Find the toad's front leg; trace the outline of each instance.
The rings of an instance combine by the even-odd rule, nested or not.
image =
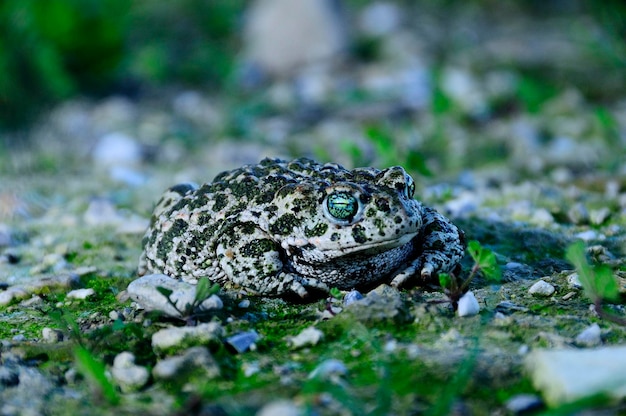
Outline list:
[[[423,219],[424,223],[421,231],[414,242],[419,256],[413,261],[392,280],[391,284],[396,287],[400,286],[417,273],[425,280],[435,277],[440,273],[460,273],[460,262],[464,254],[466,246],[464,233],[448,219],[431,208],[424,207]]]

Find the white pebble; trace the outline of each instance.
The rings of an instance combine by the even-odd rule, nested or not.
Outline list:
[[[135,391],[143,387],[147,382],[149,378],[149,372],[145,367],[134,364],[135,358],[132,353],[125,351],[117,355],[114,360],[113,366],[111,369],[111,374],[118,385],[123,392],[130,392]]]
[[[205,345],[219,340],[223,334],[223,329],[218,322],[208,322],[210,323],[201,324],[194,327],[170,327],[160,330],[152,335],[152,347],[154,351],[158,353],[179,350],[193,346],[200,345]]]
[[[309,375],[308,379],[319,378],[326,379],[341,376],[347,374],[347,368],[344,363],[336,359],[329,359],[320,363]]]
[[[601,234],[594,230],[586,230],[575,235],[575,238],[576,237],[584,241],[599,240],[604,240],[606,237],[602,234]]]
[[[459,317],[472,316],[478,314],[480,310],[480,306],[475,296],[472,291],[468,291],[459,299],[457,313]]]
[[[555,293],[556,290],[554,286],[548,283],[543,280],[539,280],[530,287],[528,293],[534,296],[541,297],[546,297],[550,296]]]
[[[543,404],[541,400],[538,396],[531,394],[519,394],[512,397],[507,401],[505,405],[507,409],[515,415],[534,410],[539,409]]]
[[[304,414],[303,410],[298,407],[295,403],[289,400],[280,399],[271,402],[265,405],[258,411],[257,416],[299,416]]]
[[[549,406],[554,407],[567,403],[571,403],[584,398],[599,394],[619,400],[626,396],[626,345],[609,347],[585,349],[564,349],[534,350],[525,359],[526,368],[533,382],[534,387],[539,391]]]
[[[92,156],[95,163],[104,166],[125,165],[125,166],[138,164],[141,160],[142,156],[142,151],[141,146],[134,138],[119,132],[114,132],[105,135],[99,140],[94,149]]]
[[[570,288],[577,289],[581,289],[584,287],[583,286],[580,280],[578,273],[571,273],[567,278],[568,284]]]
[[[312,346],[318,344],[322,340],[324,335],[322,331],[314,327],[308,327],[303,330],[296,336],[288,338],[288,341],[292,348],[297,349],[306,346]]]
[[[215,310],[219,310],[223,308],[223,303],[222,299],[218,296],[214,294],[210,296],[210,297],[206,299],[201,303],[200,308],[202,311]]]
[[[86,288],[84,289],[78,289],[68,292],[66,297],[69,299],[73,299],[84,300],[94,295],[95,293],[94,289],[90,288]]]
[[[602,343],[601,334],[601,330],[598,324],[594,323],[586,328],[582,332],[577,335],[575,340],[577,345],[589,347],[597,346]]]
[[[61,342],[63,339],[63,334],[61,331],[54,329],[46,327],[42,329],[42,340],[47,343],[54,343]]]

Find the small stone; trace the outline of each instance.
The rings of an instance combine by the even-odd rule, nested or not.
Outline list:
[[[603,207],[603,208],[591,210],[589,213],[589,220],[592,225],[601,225],[608,219],[611,214],[611,210],[607,207]]]
[[[360,300],[364,298],[364,297],[359,291],[352,289],[354,290],[352,290],[346,294],[343,300],[344,306],[346,306],[352,303]]]
[[[261,368],[258,361],[255,361],[251,362],[246,362],[242,363],[242,370],[244,374],[245,377],[249,377],[259,372]]]
[[[249,308],[250,304],[251,303],[249,299],[243,299],[238,305],[238,307],[244,309]]]
[[[293,402],[289,400],[280,399],[271,402],[265,405],[257,412],[256,416],[300,416],[306,413]]]
[[[173,351],[178,351],[193,346],[217,343],[223,335],[223,328],[218,322],[210,322],[191,327],[171,327],[160,330],[153,334],[152,339],[152,347],[155,352],[160,353],[169,353]]]
[[[57,343],[63,341],[64,335],[63,337],[63,333],[59,330],[53,329],[46,327],[42,329],[42,340],[47,343]]]
[[[397,5],[391,2],[378,1],[366,7],[361,14],[359,21],[360,29],[365,33],[371,36],[382,36],[387,35],[398,29],[401,19],[402,14]]]
[[[125,220],[121,214],[118,211],[113,202],[105,198],[93,198],[90,202],[83,216],[84,221],[89,225],[96,226],[107,226],[112,225],[116,226],[122,224]]]
[[[618,400],[626,397],[626,346],[609,347],[582,349],[534,350],[525,358],[525,365],[536,389],[540,390],[547,404],[555,407],[596,395],[604,394]]]
[[[568,275],[567,279],[569,287],[575,289],[580,289],[584,288],[580,280],[578,273],[573,273],[569,275]]]
[[[200,310],[204,311],[215,310],[220,310],[222,309],[224,305],[222,300],[218,295],[214,294],[212,294],[200,304]],[[195,292],[194,295],[195,297]]]
[[[122,391],[125,393],[136,391],[145,386],[148,381],[150,375],[148,371],[145,367],[136,365],[134,356],[132,353],[125,351],[117,355],[114,360],[113,366],[111,369],[111,375]]]
[[[369,292],[365,298],[350,304],[344,309],[344,313],[347,313],[359,321],[364,322],[378,322],[389,321],[399,323],[404,323],[410,321],[410,315],[399,291],[396,289],[384,284]]]
[[[95,295],[95,293],[94,289],[90,288],[87,288],[83,289],[79,289],[73,290],[67,293],[66,298],[71,299],[84,300],[94,295]]]
[[[519,394],[512,397],[506,402],[505,406],[511,413],[516,414],[521,414],[523,413],[541,409],[543,407],[543,403],[540,397],[530,394]]]
[[[12,337],[12,341],[17,342],[22,342],[26,340],[26,339],[25,335],[21,334],[19,334]]]
[[[237,353],[242,353],[252,348],[255,342],[259,340],[260,336],[257,332],[252,330],[253,331],[247,331],[241,332],[230,337],[226,339],[225,344],[233,351]]]
[[[108,315],[110,320],[115,321],[121,318],[122,315],[117,311],[113,310],[111,311],[110,311]]]
[[[577,292],[573,291],[570,291],[562,297],[562,300],[567,301],[573,298],[577,295]]]
[[[5,290],[0,292],[0,306],[6,306],[19,300],[27,298],[30,294],[24,288],[17,286],[13,286]]]
[[[459,299],[457,313],[459,317],[472,316],[478,314],[480,310],[480,306],[475,296],[472,291],[468,291]]]
[[[316,328],[311,326],[301,331],[297,336],[288,338],[288,342],[292,349],[296,349],[301,348],[305,346],[313,346],[318,344],[322,340],[324,335],[322,331]]]
[[[578,225],[583,224],[589,221],[589,214],[585,206],[581,203],[576,203],[569,209],[567,214],[569,219],[571,223]]]
[[[539,280],[531,286],[528,292],[530,294],[537,297],[546,297],[550,296],[555,293],[556,290],[554,286],[548,283],[543,280]]]
[[[329,359],[320,363],[309,375],[309,379],[317,378],[326,379],[330,379],[339,377],[343,376],[347,374],[347,368],[344,363],[336,359]]]
[[[166,358],[158,361],[153,369],[152,373],[156,379],[165,380],[179,379],[182,377],[187,377],[194,373],[198,374],[202,379],[213,379],[219,377],[220,373],[219,367],[207,348],[200,346],[187,349],[180,355]]]
[[[29,297],[31,298],[26,299],[20,303],[20,307],[28,308],[40,305],[44,303],[44,301],[42,297],[34,295],[35,296]]]
[[[120,132],[114,132],[105,135],[98,141],[92,153],[92,158],[96,164],[104,166],[110,166],[121,165],[126,166],[140,164],[142,157],[142,149],[139,143],[132,137]]]
[[[595,323],[589,326],[576,336],[575,341],[577,345],[587,347],[592,347],[600,345],[602,343],[601,334],[601,330],[598,324]]]
[[[606,236],[594,230],[587,230],[576,234],[575,237],[580,239],[584,241],[601,240],[607,239],[606,238]]]

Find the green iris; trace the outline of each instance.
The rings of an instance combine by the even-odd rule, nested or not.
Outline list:
[[[328,195],[326,203],[329,215],[337,219],[343,221],[350,221],[358,213],[358,201],[354,196],[347,192],[335,192],[329,195]]]

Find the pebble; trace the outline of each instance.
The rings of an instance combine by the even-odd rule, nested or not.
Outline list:
[[[95,293],[94,289],[90,288],[86,288],[82,289],[79,289],[73,290],[67,293],[66,297],[69,299],[85,300],[94,295],[95,295]]]
[[[576,336],[575,341],[577,345],[587,347],[594,347],[602,344],[601,329],[597,323],[594,323],[586,328],[580,333]]]
[[[308,378],[311,379],[316,378],[327,379],[331,379],[343,376],[347,374],[347,368],[343,362],[339,360],[335,359],[329,359],[322,362],[309,374]]]
[[[562,300],[567,301],[571,299],[577,295],[577,292],[574,291],[570,291],[562,297]]]
[[[64,337],[62,331],[46,327],[42,329],[42,338],[43,342],[50,343],[57,343],[63,341]]]
[[[12,243],[12,233],[11,229],[8,225],[1,223],[0,224],[0,247],[6,247],[11,245]]]
[[[367,6],[361,13],[359,19],[359,24],[361,31],[370,36],[384,36],[389,34],[398,29],[401,21],[402,13],[398,6],[392,2],[378,1]]]
[[[300,416],[305,414],[305,412],[293,402],[289,400],[279,399],[266,404],[257,412],[256,416]]]
[[[196,326],[178,327],[171,327],[160,330],[153,334],[151,342],[153,350],[157,353],[165,354],[191,347],[192,346],[218,343],[223,335],[223,327],[217,322],[208,322]]]
[[[187,305],[192,305],[194,301],[197,287],[194,285],[160,274],[153,274],[143,276],[131,282],[127,288],[127,292],[130,298],[136,302],[147,311],[160,311],[171,317],[182,317],[181,312],[184,314],[191,311],[187,311]],[[199,311],[203,311],[218,310],[223,308],[223,303],[220,297],[214,294],[202,302],[199,306]],[[158,286],[172,291],[169,298],[176,306],[178,310],[172,306],[164,295],[157,290]]]
[[[377,322],[390,321],[398,323],[404,323],[410,320],[410,315],[402,299],[400,292],[396,289],[384,284],[369,292],[365,298],[356,302],[351,303],[344,309],[344,313],[347,313],[359,321],[364,322]]]
[[[213,357],[207,348],[202,346],[197,346],[185,350],[182,354],[162,359],[157,362],[152,371],[153,376],[157,379],[166,380],[179,379],[185,375],[192,372],[201,372],[201,379],[214,379],[220,376],[220,369]]]
[[[459,299],[458,304],[457,313],[459,317],[472,316],[478,314],[480,310],[480,306],[475,296],[472,291],[468,291]]]
[[[506,401],[505,406],[511,413],[516,414],[520,414],[541,409],[543,407],[543,403],[540,397],[530,394],[519,394],[512,397]]]
[[[286,75],[295,69],[333,59],[339,55],[347,42],[345,30],[331,0],[300,0],[296,2],[292,0],[256,0],[250,5],[244,29],[244,39],[246,54],[249,60],[255,63],[271,74],[281,76]]]
[[[244,309],[249,308],[250,304],[251,303],[249,299],[243,299],[238,305],[238,307]]]
[[[571,223],[578,225],[586,223],[589,221],[589,213],[583,203],[578,202],[571,206],[567,213],[568,218]]]
[[[17,286],[13,286],[5,290],[0,292],[0,306],[6,306],[18,301],[26,298],[30,295],[28,291],[21,287]]]
[[[548,406],[555,407],[596,395],[605,394],[618,400],[626,397],[626,346],[613,346],[600,348],[578,349],[534,350],[526,356],[525,365],[530,375],[534,386],[541,392]]]
[[[580,239],[584,241],[601,240],[607,239],[606,238],[606,236],[594,230],[588,230],[575,234],[575,237]]]
[[[364,297],[359,291],[352,289],[354,290],[352,290],[346,294],[343,300],[344,306],[346,306],[352,303],[360,300],[364,298]]]
[[[580,289],[584,288],[580,280],[578,273],[573,273],[567,276],[567,281],[570,288],[575,289]]]
[[[256,331],[253,330],[241,332],[227,338],[225,341],[226,346],[236,353],[242,353],[252,348],[255,343],[260,339],[260,335]]]
[[[147,384],[150,375],[146,367],[140,366],[135,364],[135,356],[130,352],[126,351],[118,354],[114,359],[113,366],[111,369],[111,374],[113,378],[122,391],[125,393],[136,391],[143,387]]]
[[[288,337],[287,341],[291,348],[296,349],[301,348],[307,346],[312,346],[316,345],[323,339],[324,335],[322,331],[316,328],[311,326],[303,330],[296,336],[292,337]]]
[[[554,286],[548,283],[543,280],[540,280],[535,283],[529,288],[528,293],[534,296],[539,297],[548,297],[555,293],[556,290]]]
[[[589,213],[589,220],[592,225],[601,225],[609,218],[611,214],[611,210],[607,207],[603,207],[603,208],[591,210]]]
[[[92,157],[95,163],[102,166],[113,166],[118,165],[126,166],[139,164],[142,159],[142,148],[136,139],[124,133],[118,132],[113,132],[104,135],[98,141],[92,152]]]

